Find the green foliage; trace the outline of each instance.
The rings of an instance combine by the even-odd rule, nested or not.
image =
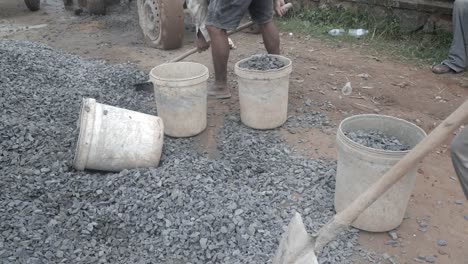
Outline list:
[[[376,16],[366,11],[355,11],[337,7],[332,9],[328,7],[304,10],[279,21],[280,29],[288,31],[299,32],[316,37],[333,41],[345,41],[358,44],[362,42],[369,44],[379,52],[385,52],[402,59],[407,60],[419,60],[425,64],[439,62],[446,57],[451,43],[452,37],[451,33],[442,31],[431,34],[425,34],[421,32],[410,33],[404,32],[400,29],[399,19],[388,12],[387,13],[391,15]],[[351,29],[362,28],[369,30],[369,34],[358,40],[349,36],[335,37],[329,36],[326,32],[335,28]]]

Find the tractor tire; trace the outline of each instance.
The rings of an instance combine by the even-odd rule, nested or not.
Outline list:
[[[145,42],[151,47],[167,50],[180,48],[182,46],[185,28],[184,25],[184,19],[183,2],[178,0],[137,0],[139,19],[139,23],[145,38]]]
[[[30,11],[38,11],[40,8],[40,0],[24,0],[24,1],[26,5]]]
[[[105,0],[87,0],[87,9],[90,14],[97,15],[105,15],[106,13],[106,4]]]

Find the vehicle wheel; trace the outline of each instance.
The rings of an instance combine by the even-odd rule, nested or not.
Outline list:
[[[180,48],[182,45],[184,34],[184,18],[183,5],[181,1],[169,0],[138,0],[137,3],[138,7],[139,23],[144,35],[146,41],[149,46],[166,50]]]
[[[106,5],[105,0],[87,0],[87,8],[89,13],[95,15],[105,15],[106,13]]]
[[[34,11],[36,11],[40,9],[40,0],[24,0],[25,3],[29,10]]]

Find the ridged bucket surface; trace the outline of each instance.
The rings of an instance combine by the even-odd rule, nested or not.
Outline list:
[[[271,129],[276,128],[284,124],[287,120],[288,102],[289,82],[290,74],[292,71],[292,64],[291,60],[285,57],[277,55],[268,55],[276,57],[285,63],[284,68],[263,71],[257,70],[253,70],[240,67],[240,64],[251,58],[244,59],[236,63],[235,68],[239,89],[239,96],[241,120],[244,124],[252,128],[259,129]]]
[[[390,151],[374,149],[358,144],[347,137],[344,133],[360,130],[375,130],[380,131],[389,136],[394,136],[402,142],[412,147],[416,146],[426,135],[425,131],[413,124],[404,120],[389,116],[371,114],[352,116],[342,121],[338,129],[337,136],[338,162],[336,179],[335,200],[335,210],[340,212],[378,180],[395,164],[406,155],[408,151]],[[403,220],[409,199],[416,180],[416,164],[413,169],[393,186],[388,191],[366,210],[359,217],[352,225],[360,229],[373,232],[382,232],[391,230],[399,226]]]
[[[209,77],[209,72],[207,67],[199,63],[185,62],[177,62],[175,63],[168,63],[160,65],[152,69],[150,73],[150,79],[154,85],[155,98],[158,114],[164,121],[166,135],[174,137],[190,137],[200,133],[207,127],[207,81]]]
[[[124,169],[157,167],[159,163],[162,151],[164,136],[164,127],[162,119],[158,117],[125,109],[115,107],[103,104],[97,103],[95,99],[88,98],[83,100],[79,121],[79,126],[80,132],[76,148],[74,160],[74,167],[78,170],[90,169],[94,170],[111,171],[120,171]]]

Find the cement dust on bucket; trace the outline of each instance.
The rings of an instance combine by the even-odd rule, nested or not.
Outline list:
[[[118,172],[124,169],[157,167],[159,163],[162,152],[164,137],[164,127],[163,120],[159,117],[99,103],[94,98],[84,98],[82,104],[78,123],[79,133],[74,160],[74,167],[78,170],[83,170],[87,169]]]

